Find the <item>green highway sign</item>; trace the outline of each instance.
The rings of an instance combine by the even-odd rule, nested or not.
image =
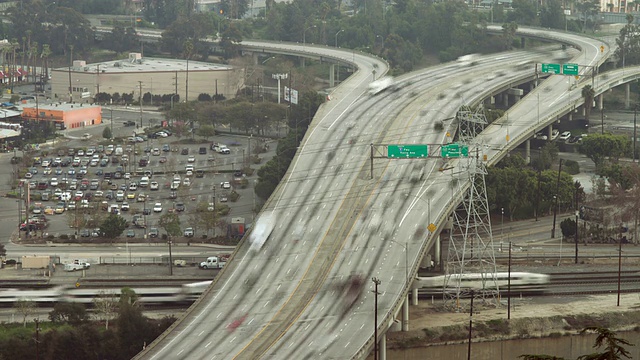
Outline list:
[[[541,67],[543,73],[547,73],[560,74],[560,64],[555,64],[551,63],[547,64],[543,63],[542,62]]]
[[[442,145],[441,150],[441,156],[444,158],[457,158],[462,156],[464,157],[468,157],[469,150],[468,149],[468,145],[463,145],[452,143],[453,144]]]
[[[562,69],[562,73],[565,75],[579,75],[579,68],[578,64],[563,64]]]
[[[387,148],[388,154],[388,158],[423,158],[428,156],[428,145],[388,145]]]

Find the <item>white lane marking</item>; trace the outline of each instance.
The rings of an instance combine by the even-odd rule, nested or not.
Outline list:
[[[208,348],[212,342],[210,342],[206,344],[205,347],[206,348]]]
[[[200,336],[204,333],[204,330],[202,331],[197,335]]]

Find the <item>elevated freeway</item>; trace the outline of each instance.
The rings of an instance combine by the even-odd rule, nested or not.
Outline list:
[[[353,61],[360,70],[336,89],[330,102],[321,107],[284,179],[266,205],[258,220],[268,217],[275,219],[275,228],[260,251],[251,251],[248,244],[242,244],[206,294],[185,317],[138,357],[151,359],[274,358],[363,358],[373,346],[373,285],[368,279],[373,276],[380,279],[377,327],[382,335],[393,324],[401,308],[407,309],[411,281],[423,255],[432,244],[438,232],[428,233],[423,229],[430,221],[442,228],[447,217],[459,202],[468,182],[464,159],[451,161],[452,171],[438,172],[439,159],[428,158],[420,161],[377,160],[371,177],[369,163],[370,143],[435,144],[448,142],[446,133],[455,127],[449,120],[461,105],[480,102],[494,90],[519,77],[530,78],[531,72],[517,67],[523,60],[535,58],[536,54],[525,52],[491,55],[471,67],[453,63],[427,69],[400,79],[404,89],[374,97],[363,95],[375,68],[379,76],[386,71],[386,64],[381,60],[356,53],[307,45],[251,43],[256,46],[312,52]],[[584,83],[572,84],[567,77],[551,76],[481,134],[474,145],[492,164],[535,131],[556,120],[560,109]],[[584,51],[580,55],[585,65],[598,66],[610,53],[599,51],[601,42],[566,33],[565,40]],[[354,275],[364,279],[362,293],[352,302],[345,298],[345,290]],[[536,113],[532,97],[541,102],[540,117]],[[520,29],[542,36],[544,31]],[[404,310],[403,325],[408,321]],[[444,127],[434,126],[439,121]]]

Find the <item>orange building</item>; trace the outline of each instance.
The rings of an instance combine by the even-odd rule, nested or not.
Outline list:
[[[22,118],[26,120],[49,121],[53,121],[58,129],[70,129],[81,128],[87,126],[96,125],[101,123],[101,106],[97,105],[60,103],[44,104],[39,105],[31,104],[23,106]]]

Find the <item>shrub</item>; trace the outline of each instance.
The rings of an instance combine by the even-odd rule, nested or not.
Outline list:
[[[565,171],[570,174],[573,175],[578,174],[580,171],[580,167],[578,162],[573,160],[565,160]]]
[[[434,124],[434,128],[436,131],[440,131],[444,130],[444,126],[442,122],[440,121],[436,121]]]

